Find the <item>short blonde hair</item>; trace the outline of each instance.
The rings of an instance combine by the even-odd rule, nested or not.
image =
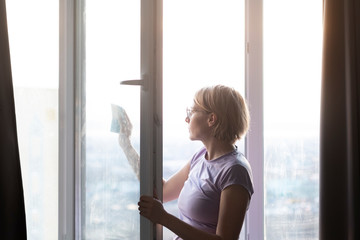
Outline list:
[[[232,88],[222,85],[214,85],[216,86],[205,87],[197,91],[194,98],[194,109],[202,110],[209,113],[213,113],[217,116],[217,120],[213,128],[213,136],[220,140],[232,143],[244,136],[248,130],[250,122],[250,116],[246,102],[239,92]]]

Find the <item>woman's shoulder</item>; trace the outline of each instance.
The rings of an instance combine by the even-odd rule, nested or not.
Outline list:
[[[221,189],[223,189],[230,185],[235,184],[239,184],[244,186],[249,192],[250,196],[252,195],[253,191],[253,179],[251,167],[248,161],[243,154],[238,152],[230,156],[224,167],[222,169],[219,175],[219,179],[218,179]]]
[[[236,156],[236,160],[234,164],[234,165],[238,165],[244,168],[248,171],[250,175],[252,175],[252,171],[251,166],[249,162],[246,158],[242,153],[238,152]]]
[[[235,150],[219,158],[217,162],[223,166],[220,167],[225,169],[231,168],[234,166],[240,166],[246,169],[250,172],[251,172],[251,167],[249,162],[243,154],[237,149],[235,149]]]

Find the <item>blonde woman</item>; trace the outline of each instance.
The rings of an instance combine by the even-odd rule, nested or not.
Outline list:
[[[195,240],[229,239],[234,240],[238,239],[253,191],[252,174],[250,164],[235,146],[235,142],[245,135],[248,129],[250,120],[247,105],[242,96],[235,89],[222,85],[218,85],[210,87],[205,87],[196,92],[193,100],[193,104],[187,111],[186,121],[188,125],[190,139],[201,141],[204,145],[184,167],[167,180],[163,180],[163,203],[178,198],[179,218],[167,213],[160,201],[152,196],[141,196],[138,204],[140,214],[155,223],[163,225],[176,234],[174,239]],[[132,166],[138,166],[134,162]]]

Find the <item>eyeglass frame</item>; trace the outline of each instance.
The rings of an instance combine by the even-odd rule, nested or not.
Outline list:
[[[198,112],[211,113],[205,110],[196,110],[192,107],[187,107],[186,110],[186,119],[190,119],[195,112]]]
[[[186,110],[186,119],[190,119],[192,116],[194,112],[194,109],[191,107],[187,107]]]

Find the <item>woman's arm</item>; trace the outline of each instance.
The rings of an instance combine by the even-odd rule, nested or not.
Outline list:
[[[167,181],[163,180],[163,202],[173,201],[171,200],[177,199],[182,189],[184,184],[188,177],[190,169],[190,161],[188,161],[180,170],[170,177]]]
[[[172,231],[180,237],[185,240],[221,240],[221,237],[217,236],[218,235],[208,233],[195,228],[192,226],[184,222],[172,215],[166,212],[163,207],[162,203],[158,200],[152,197],[148,196],[140,196],[140,202],[138,203],[139,207],[140,214],[155,223],[158,223],[166,227]]]
[[[187,180],[190,169],[190,160],[188,163],[172,176],[167,180],[163,180],[163,201],[166,202],[177,199],[183,186],[185,181]],[[128,133],[120,130],[118,140],[120,146],[123,150],[129,163],[136,175],[140,181],[140,159],[139,155],[134,148],[131,143]]]
[[[139,206],[140,214],[155,223],[158,223],[166,227],[185,240],[237,240],[241,230],[249,200],[249,194],[241,185],[231,185],[223,190],[221,194],[218,224],[216,234],[211,234],[193,227],[170,214],[165,211],[160,201],[149,196],[142,196],[140,199]]]
[[[113,119],[111,129],[111,131],[118,133],[118,141],[119,145],[122,149],[129,163],[137,177],[140,181],[140,159],[139,155],[132,145],[130,138],[132,131],[132,125],[130,120],[125,110],[121,107],[116,105],[111,105],[112,109]]]
[[[217,229],[216,230],[216,234],[222,237],[222,239],[238,239],[243,223],[245,217],[246,211],[250,202],[249,192],[241,185],[231,185],[223,190],[221,194],[218,221]]]
[[[132,131],[132,125],[130,120],[125,110],[121,107],[116,105],[112,105],[113,122],[112,131],[114,132],[118,132],[118,141],[119,145],[122,149],[129,163],[137,177],[140,181],[140,157],[139,155],[132,145],[130,138]],[[164,202],[170,201],[176,199],[179,195],[182,188],[188,176],[190,169],[190,160],[185,166],[172,176],[167,181],[163,180],[163,196]]]
[[[187,180],[190,169],[190,160],[188,163],[172,176],[167,180],[163,180],[163,201],[166,202],[177,199],[183,186],[185,181]],[[124,131],[120,131],[119,134],[118,141],[120,146],[123,150],[129,163],[136,175],[140,181],[140,159],[139,155],[134,148],[131,143],[128,132]]]
[[[139,155],[132,145],[130,140],[129,136],[127,136],[121,132],[119,134],[118,141],[121,148],[122,148],[125,155],[129,163],[132,168],[138,179],[139,181],[140,179],[140,159]]]

